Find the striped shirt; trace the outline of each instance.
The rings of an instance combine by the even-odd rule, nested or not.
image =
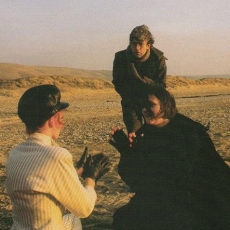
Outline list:
[[[14,148],[11,152],[7,161],[6,166],[7,179],[6,184],[7,191],[11,199],[13,206],[13,224],[12,229],[40,229],[44,230],[53,229],[57,230],[65,229],[62,219],[63,214],[66,208],[70,212],[75,216],[81,218],[87,217],[92,211],[94,207],[96,199],[96,194],[94,189],[89,186],[84,187],[78,177],[76,170],[73,165],[72,156],[67,150],[58,146],[52,146],[52,140],[50,137],[40,133],[36,133],[29,136],[27,140]]]

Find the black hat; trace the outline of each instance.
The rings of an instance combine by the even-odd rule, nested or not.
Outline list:
[[[41,85],[33,87],[27,90],[21,97],[18,104],[18,115],[21,120],[27,125],[34,124],[32,125],[38,126],[42,125],[42,124],[56,113],[61,110],[67,108],[70,104],[66,102],[60,102],[61,96],[60,90],[54,85],[51,85],[47,84],[45,85]]]

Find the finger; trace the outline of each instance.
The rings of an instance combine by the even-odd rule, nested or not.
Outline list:
[[[110,163],[108,158],[104,158],[106,159],[103,159],[102,163],[101,161],[101,166],[103,167],[107,167]]]
[[[90,167],[92,164],[92,160],[93,162],[92,156],[93,155],[89,154],[87,159],[87,163]]]
[[[105,166],[105,169],[109,171],[112,165],[109,161]]]
[[[88,147],[86,146],[84,150],[84,153],[87,153],[88,151]]]
[[[133,141],[133,140],[130,136],[128,139],[131,144]]]
[[[88,147],[85,147],[85,149],[83,155],[86,159],[88,156]]]
[[[137,137],[136,136],[136,133],[134,132],[132,132],[128,134],[128,137],[133,138]]]
[[[100,153],[93,156],[93,158],[95,163],[99,163],[104,157],[104,154],[102,153]]]
[[[105,168],[103,171],[103,175],[104,175],[109,172],[109,168]]]
[[[116,142],[112,140],[109,140],[109,144],[110,144],[116,148],[117,146]]]
[[[115,134],[114,133],[112,130],[109,134],[110,138],[111,137]]]
[[[98,161],[95,161],[95,164],[99,167],[103,167],[104,164],[107,160],[105,156],[101,156],[103,157],[99,159],[96,160]]]
[[[106,167],[101,170],[99,176],[100,174],[100,177],[107,173],[108,171],[109,173],[110,167]]]
[[[104,165],[102,164],[106,161],[106,157],[104,156],[100,159],[98,159],[98,163],[101,165]]]
[[[121,129],[121,127],[120,126],[116,126],[111,128],[113,130],[111,131],[116,131]]]
[[[136,137],[136,136],[135,132],[130,133],[128,135],[128,139],[130,143],[132,143],[134,138]]]
[[[112,137],[116,132],[123,130],[120,126],[115,126],[117,127],[112,127],[112,129],[110,133]]]

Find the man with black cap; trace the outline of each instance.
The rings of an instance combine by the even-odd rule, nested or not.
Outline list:
[[[58,146],[53,139],[57,139],[63,127],[63,119],[66,109],[70,103],[60,101],[61,97],[60,90],[54,85],[40,85],[28,89],[21,97],[18,104],[18,116],[25,124],[28,137],[26,141],[16,146],[11,152],[7,161],[6,166],[7,179],[6,184],[7,191],[11,199],[13,206],[13,225],[11,229],[53,229],[57,230],[62,229],[82,229],[80,218],[88,217],[93,209],[96,201],[95,182],[109,170],[109,160],[102,153],[97,155],[92,156],[88,154],[88,149],[86,148],[75,168],[72,159],[72,155],[65,149]],[[80,175],[84,180],[83,185],[79,179]],[[65,210],[69,210],[69,214],[63,215]]]
[[[123,120],[126,126],[128,133],[132,133],[137,131],[141,127],[142,123],[142,116],[141,109],[139,105],[139,101],[146,90],[145,85],[155,85],[159,86],[166,87],[166,73],[167,69],[165,61],[167,58],[163,54],[163,52],[153,46],[154,42],[154,38],[149,29],[146,25],[142,25],[134,28],[131,32],[129,38],[129,44],[127,49],[115,53],[115,56],[113,64],[113,79],[112,81],[117,92],[121,97],[121,103],[123,115]]]

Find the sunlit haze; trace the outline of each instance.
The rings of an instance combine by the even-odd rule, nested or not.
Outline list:
[[[230,0],[224,0],[186,0],[176,0],[172,1],[166,0],[67,0],[41,0],[37,1],[21,0],[5,0],[1,2],[0,13],[0,51],[0,62],[28,65],[35,65],[78,68],[92,70],[112,70],[113,61],[115,52],[126,48],[129,42],[129,34],[134,27],[144,24],[148,26],[155,38],[154,46],[163,51],[167,59],[168,75],[199,75],[230,74]]]

